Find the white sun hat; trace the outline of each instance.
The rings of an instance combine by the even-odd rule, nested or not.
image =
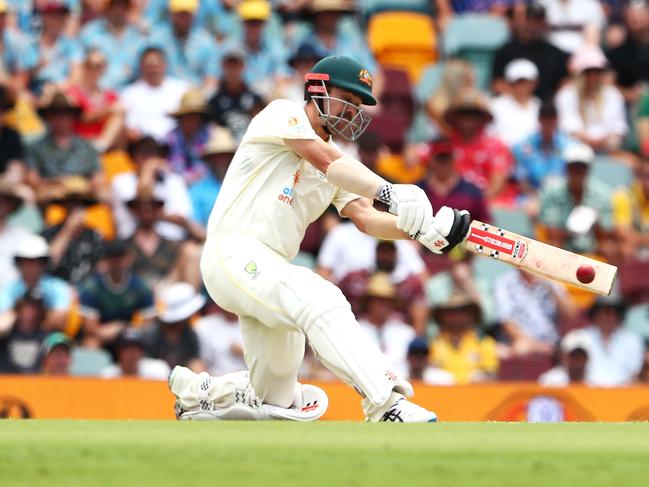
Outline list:
[[[184,282],[179,282],[168,285],[160,294],[159,301],[160,311],[158,317],[163,323],[173,323],[182,321],[189,318],[197,312],[204,306],[206,301],[205,297],[197,292],[191,284]]]
[[[15,255],[16,258],[31,259],[40,259],[49,257],[49,246],[46,240],[42,237],[38,235],[32,234],[22,239],[21,244]]]

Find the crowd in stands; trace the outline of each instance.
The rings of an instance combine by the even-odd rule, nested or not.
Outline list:
[[[379,102],[368,130],[355,142],[337,141],[341,148],[392,182],[420,184],[436,210],[444,205],[469,210],[473,218],[620,266],[619,278],[611,296],[601,298],[457,249],[440,257],[409,241],[376,241],[330,210],[310,226],[295,263],[307,266],[338,285],[349,300],[367,337],[383,350],[399,374],[431,384],[448,385],[501,380],[538,380],[549,387],[578,383],[605,387],[649,382],[649,44],[649,4],[639,0],[411,0],[0,0],[0,374],[131,376],[163,380],[177,363],[217,375],[245,368],[242,339],[236,317],[215,305],[202,287],[199,262],[208,219],[229,164],[252,117],[275,98],[304,101],[303,77],[318,60],[332,54],[353,56],[370,70]],[[305,379],[332,379],[307,348],[302,374]]]

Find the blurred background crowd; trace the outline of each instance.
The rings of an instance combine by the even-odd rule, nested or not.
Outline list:
[[[469,210],[475,219],[615,264],[621,272],[611,297],[599,298],[458,250],[444,257],[426,253],[411,241],[376,241],[329,211],[310,226],[297,261],[342,287],[369,338],[385,352],[398,372],[425,383],[447,385],[500,380],[532,380],[559,387],[574,382],[605,387],[649,381],[649,91],[649,6],[642,1],[595,0],[317,0],[0,0],[0,373],[64,375],[134,376],[163,380],[176,363],[216,375],[245,368],[237,318],[218,308],[203,291],[198,264],[207,220],[231,158],[251,118],[275,97],[303,101],[303,78],[316,61],[332,53],[353,56],[370,70],[379,102],[368,130],[355,144],[338,141],[343,149],[392,182],[420,184],[436,208],[446,205]],[[332,379],[308,350],[302,374],[305,379]]]

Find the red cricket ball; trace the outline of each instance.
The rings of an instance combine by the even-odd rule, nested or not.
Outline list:
[[[579,266],[576,272],[576,276],[579,281],[586,284],[592,282],[594,279],[596,274],[593,266],[586,264]]]

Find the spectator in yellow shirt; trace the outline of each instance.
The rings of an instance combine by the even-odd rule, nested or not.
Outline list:
[[[468,294],[460,293],[454,293],[446,302],[435,307],[433,311],[434,320],[440,325],[440,334],[432,341],[430,349],[430,360],[433,365],[449,372],[455,377],[456,384],[463,384],[486,381],[494,379],[499,365],[496,349],[496,341],[490,337],[481,337],[477,332],[481,319],[481,310],[479,306]]]
[[[649,159],[643,159],[636,171],[636,176],[630,187],[616,192],[613,197],[613,216],[614,224],[624,243],[622,247],[623,257],[627,259],[636,258],[649,259]]]

